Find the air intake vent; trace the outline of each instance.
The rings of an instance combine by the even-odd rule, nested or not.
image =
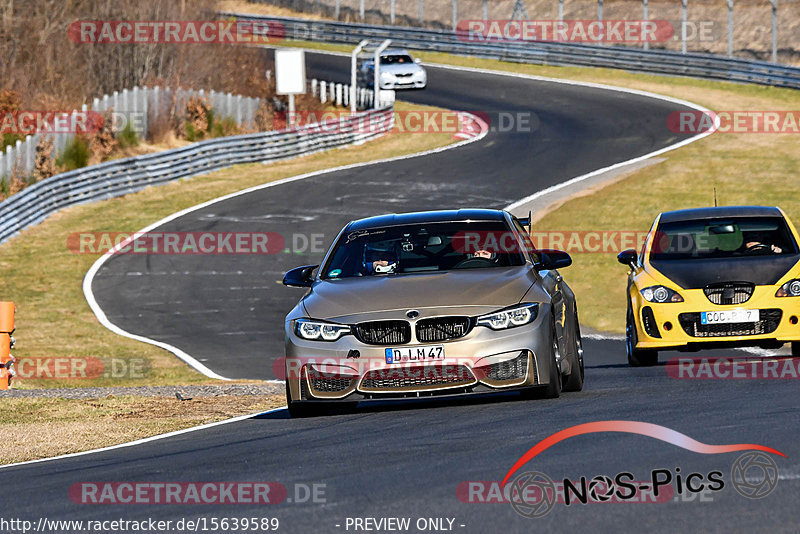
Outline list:
[[[376,321],[357,324],[355,330],[355,335],[358,340],[366,344],[379,345],[391,345],[408,343],[411,339],[411,329],[409,323],[405,321]]]
[[[452,316],[454,317],[442,317],[419,320],[416,324],[416,331],[417,339],[421,342],[437,342],[457,339],[465,335],[469,332],[471,325],[470,317]]]
[[[749,300],[753,293],[755,285],[748,282],[726,282],[722,283],[709,285],[704,288],[704,292],[710,302],[720,305],[732,305],[741,304]]]

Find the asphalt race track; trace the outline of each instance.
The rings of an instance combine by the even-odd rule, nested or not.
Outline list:
[[[626,366],[622,341],[586,339],[586,388],[554,400],[522,401],[512,395],[465,399],[375,404],[326,417],[290,420],[285,410],[140,445],[71,458],[3,469],[5,487],[13,490],[13,515],[36,522],[39,518],[84,520],[278,517],[281,532],[357,532],[347,518],[411,518],[411,533],[418,518],[450,518],[455,532],[616,531],[796,532],[800,474],[795,381],[789,380],[679,380],[668,377],[665,366],[635,369]],[[538,190],[590,171],[678,142],[664,125],[675,104],[616,92],[430,68],[430,89],[406,96],[415,102],[490,113],[532,111],[538,119],[535,131],[515,133],[492,132],[482,141],[438,154],[323,175],[243,195],[191,213],[159,229],[167,231],[272,231],[287,234],[324,233],[324,248],[347,220],[380,212],[468,206],[501,207]],[[321,253],[296,253],[271,256],[116,256],[95,277],[93,292],[110,320],[125,330],[176,345],[226,377],[273,378],[271,363],[282,354],[282,319],[303,291],[285,288],[278,283],[287,268],[320,260]],[[470,503],[459,500],[459,483],[502,480],[515,461],[537,442],[571,425],[602,420],[644,421],[668,427],[708,445],[755,443],[780,449],[787,457],[774,456],[780,474],[776,490],[761,500],[745,499],[731,485],[731,468],[741,453],[699,454],[659,440],[633,434],[603,433],[570,438],[541,453],[519,471],[538,471],[557,481],[629,472],[639,481],[649,481],[653,469],[669,470],[674,477],[721,471],[725,486],[720,491],[691,494],[688,490],[658,503],[556,504],[550,514],[534,520],[520,516],[509,503]],[[285,485],[291,500],[272,505],[77,505],[67,494],[72,484],[88,481],[164,482],[237,481],[273,481]],[[307,61],[313,76],[344,81],[345,61],[331,56],[310,56]],[[324,490],[315,502],[298,502],[295,493],[314,483]],[[703,354],[734,355],[730,350]]]
[[[125,330],[176,346],[228,378],[275,378],[271,363],[283,355],[283,318],[302,295],[302,291],[279,285],[285,272],[295,266],[317,263],[340,229],[350,220],[376,214],[443,208],[474,207],[502,208],[541,189],[586,173],[674,144],[681,139],[666,128],[666,117],[678,108],[675,104],[613,91],[430,68],[428,90],[401,95],[415,102],[453,109],[488,113],[494,126],[499,123],[499,114],[532,113],[533,132],[493,132],[479,142],[438,154],[318,176],[265,189],[208,206],[160,227],[158,231],[279,232],[288,243],[296,240],[299,250],[306,241],[294,235],[324,234],[324,245],[317,254],[237,255],[200,256],[182,255],[120,255],[105,263],[94,278],[93,293],[110,321]],[[311,56],[307,59],[310,75],[333,81],[347,81],[350,60],[337,56]]]

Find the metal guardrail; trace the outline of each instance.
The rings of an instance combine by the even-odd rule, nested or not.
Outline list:
[[[63,207],[119,196],[181,178],[205,173],[236,164],[256,162],[267,162],[369,140],[388,132],[394,125],[393,108],[378,109],[318,124],[306,125],[298,129],[242,135],[206,140],[173,150],[116,160],[56,175],[28,187],[0,203],[0,244],[27,227],[38,223]]]
[[[392,39],[393,45],[417,50],[443,52],[515,62],[563,66],[605,67],[650,73],[686,76],[800,89],[800,68],[767,62],[695,53],[685,53],[663,50],[645,50],[616,46],[604,46],[554,42],[498,43],[482,43],[468,42],[464,36],[451,31],[430,29],[310,20],[296,18],[227,13],[221,15],[251,22],[272,21],[284,25],[285,39],[354,44],[363,39]]]

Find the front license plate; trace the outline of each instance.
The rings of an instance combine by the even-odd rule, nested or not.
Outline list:
[[[385,353],[386,363],[390,364],[394,363],[417,362],[435,361],[444,359],[444,349],[443,345],[435,345],[431,346],[424,346],[397,348],[389,348],[385,349]]]
[[[701,323],[705,325],[707,324],[730,323],[742,323],[755,322],[759,321],[759,310],[745,310],[737,309],[735,310],[730,310],[707,312],[701,312]]]

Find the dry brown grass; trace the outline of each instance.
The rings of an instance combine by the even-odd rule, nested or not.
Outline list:
[[[163,397],[135,397],[129,396],[84,400],[15,398],[2,400],[5,414],[0,425],[5,450],[0,465],[49,457],[104,447],[243,415],[256,413],[284,405],[283,396],[256,397],[252,396],[199,397],[186,401]]]

